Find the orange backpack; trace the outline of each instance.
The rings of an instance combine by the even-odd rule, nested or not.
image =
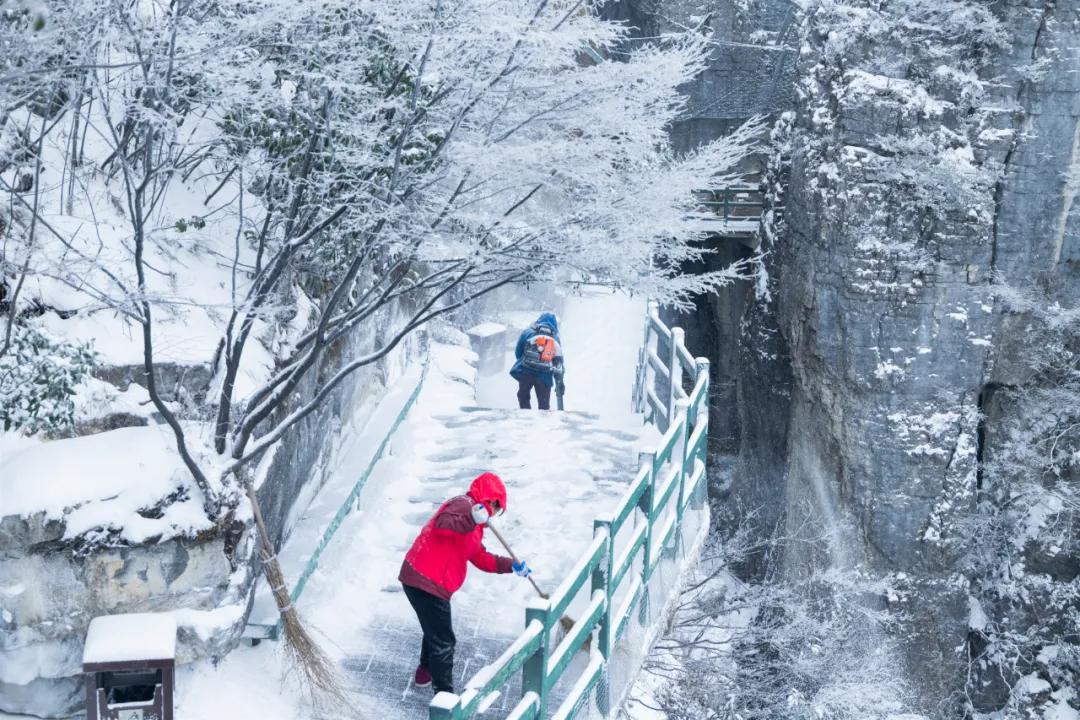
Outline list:
[[[557,344],[554,338],[548,335],[538,333],[527,341],[522,358],[522,365],[527,369],[540,372],[553,372]]]

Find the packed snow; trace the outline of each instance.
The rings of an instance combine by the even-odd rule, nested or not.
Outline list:
[[[93,619],[89,626],[83,653],[83,664],[152,660],[170,660],[175,657],[177,625],[176,618],[168,613],[133,613],[102,616]]]
[[[201,504],[201,492],[194,485],[176,450],[174,436],[166,426],[144,426],[119,429],[78,438],[49,441],[25,440],[5,454],[3,472],[0,476],[1,515],[29,515],[42,512],[47,519],[64,520],[65,538],[72,539],[90,532],[117,531],[125,542],[139,543],[151,538],[193,534],[210,526]],[[145,512],[163,503],[162,513]]]

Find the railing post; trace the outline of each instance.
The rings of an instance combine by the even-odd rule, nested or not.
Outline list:
[[[709,412],[708,407],[703,404],[698,410],[695,428],[699,423],[705,425],[706,429],[705,438],[703,442],[704,446],[701,450],[688,458],[688,461],[691,465],[691,473],[693,470],[693,464],[696,460],[700,460],[707,473],[707,447],[708,443],[707,432],[707,427]],[[693,507],[697,510],[703,508],[707,490],[708,480],[707,475],[702,483],[695,487],[691,502]]]
[[[677,489],[675,493],[676,517],[675,545],[673,549],[675,556],[679,555],[682,549],[683,498],[687,472],[687,455],[690,430],[690,400],[680,398],[676,403],[677,417],[682,420],[682,428],[673,451],[673,460],[677,458],[679,470],[678,474]]]
[[[685,334],[683,328],[673,327],[671,331],[671,337],[669,359],[670,381],[668,403],[668,426],[662,429],[666,432],[669,427],[676,422],[676,403],[679,397],[678,392],[682,385],[682,367],[677,349],[681,346],[685,347]]]
[[[693,462],[698,459],[706,468],[708,463],[708,422],[710,414],[710,362],[707,358],[695,358],[696,372],[695,383],[698,378],[705,378],[704,394],[695,413],[694,424],[695,430],[700,424],[704,425],[705,432],[702,447],[696,450],[693,456],[688,459],[691,464],[690,472],[693,472]],[[699,488],[695,501],[695,508],[700,508],[704,503],[705,492]],[[707,487],[707,478],[701,487]]]
[[[550,636],[552,625],[551,606],[550,601],[538,598],[533,598],[526,609],[525,623],[526,627],[534,620],[539,620],[543,626],[541,633],[539,646],[535,653],[522,665],[522,688],[523,694],[532,691],[539,697],[539,711],[536,718],[544,718],[546,709],[547,679],[547,667],[550,650]]]
[[[651,406],[648,401],[648,392],[650,388],[656,389],[655,371],[649,361],[650,353],[655,353],[658,346],[658,334],[652,326],[652,318],[658,315],[659,309],[656,301],[649,301],[647,305],[644,352],[644,374],[642,392],[642,400],[646,418],[652,413]],[[654,425],[659,427],[661,423],[657,422],[658,418],[653,417]]]
[[[460,697],[452,693],[440,692],[435,697],[429,705],[429,720],[458,720],[460,713]]]
[[[694,424],[695,428],[699,420],[701,409],[709,410],[710,402],[711,379],[710,376],[710,362],[707,358],[699,357],[695,359],[695,384],[699,378],[704,377],[705,381],[704,393],[700,405],[695,411]]]
[[[599,530],[605,530],[607,537],[605,556],[593,571],[591,587],[592,591],[603,590],[606,600],[605,610],[599,621],[598,649],[604,659],[604,677],[596,691],[596,697],[598,708],[605,717],[610,714],[610,685],[607,676],[612,647],[612,598],[611,583],[614,559],[614,538],[612,521],[608,519],[595,519],[594,524],[594,535]]]
[[[653,527],[652,508],[655,494],[656,484],[655,459],[656,455],[655,450],[639,453],[639,467],[643,462],[648,468],[648,475],[646,487],[639,500],[639,506],[645,517],[646,527],[643,551],[642,584],[642,596],[639,607],[639,622],[646,626],[648,619],[649,589],[650,569],[652,562],[652,535]]]
[[[633,393],[631,400],[631,413],[644,413],[644,404],[642,400],[644,396],[645,376],[645,364],[647,360],[645,357],[644,345],[638,351],[638,356],[635,371]],[[646,341],[647,339],[647,332],[648,328],[646,328]]]

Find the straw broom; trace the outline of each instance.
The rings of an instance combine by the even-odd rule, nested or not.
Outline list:
[[[309,692],[312,703],[316,708],[346,710],[349,703],[334,661],[317,643],[302,623],[291,598],[287,583],[270,539],[257,497],[252,486],[249,482],[245,491],[252,508],[258,532],[263,573],[272,592],[281,618],[284,635],[286,662],[288,668],[298,672],[303,684]]]

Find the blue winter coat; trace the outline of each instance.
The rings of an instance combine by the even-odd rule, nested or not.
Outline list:
[[[520,335],[515,348],[515,356],[516,360],[510,371],[511,376],[516,380],[526,373],[530,373],[539,376],[547,386],[552,387],[554,383],[554,372],[540,372],[524,368],[522,364],[522,360],[526,343],[538,333],[537,326],[544,325],[552,328],[553,336],[558,344],[554,363],[561,368],[565,367],[558,331],[557,319],[555,313],[545,312],[540,315],[533,325],[525,329]]]

